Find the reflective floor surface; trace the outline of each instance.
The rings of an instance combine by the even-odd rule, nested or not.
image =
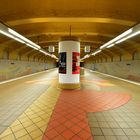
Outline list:
[[[94,140],[140,140],[140,86],[132,84],[87,70],[86,71],[84,76],[81,76],[81,88],[76,90],[62,90],[57,87],[58,79],[57,69],[54,69],[15,81],[0,85],[0,140]]]

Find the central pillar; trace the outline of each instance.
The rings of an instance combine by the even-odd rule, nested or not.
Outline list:
[[[80,88],[80,44],[79,40],[75,37],[62,37],[59,43],[59,88],[64,89],[73,89]]]

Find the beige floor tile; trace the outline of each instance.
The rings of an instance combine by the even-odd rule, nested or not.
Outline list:
[[[11,134],[5,137],[1,138],[1,140],[16,140],[13,134]]]
[[[13,132],[16,132],[25,128],[20,124],[15,126],[10,127]]]
[[[12,132],[10,128],[9,128],[1,134],[0,137],[1,138],[6,136],[12,134]]]
[[[25,136],[19,138],[16,140],[32,140],[30,136],[29,135],[25,135]]]
[[[38,129],[40,129],[34,124],[25,128],[27,131],[29,133]]]
[[[31,135],[32,139],[36,139],[38,137],[43,136],[43,132],[42,134],[41,130],[37,129],[39,130],[36,130],[32,132],[30,132],[30,137]]]
[[[25,135],[27,135],[27,131],[24,129],[14,132],[15,137],[17,138],[21,137]]]

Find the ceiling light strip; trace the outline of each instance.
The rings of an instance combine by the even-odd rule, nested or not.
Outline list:
[[[9,28],[5,25],[1,23],[0,24],[0,34],[4,34],[3,35],[15,40],[23,44],[25,44],[30,47],[36,50],[40,50],[42,48],[40,46],[30,40],[23,36],[18,33],[10,28]],[[49,56],[55,59],[59,59],[54,55],[50,54],[45,51],[41,52],[44,53],[44,54]]]
[[[35,47],[30,44],[27,43],[26,45],[36,50],[37,50],[39,49]]]
[[[118,36],[105,44],[100,47],[100,49],[102,49],[113,43],[114,43],[120,39],[130,34],[131,32],[132,34],[133,29],[132,28],[128,30]]]
[[[8,28],[8,31],[15,36],[19,38],[14,38],[16,40],[20,42],[21,41],[21,43],[24,43],[27,42],[26,45],[34,49],[38,50],[44,54],[56,59],[59,59],[55,55],[52,55],[43,50],[40,50],[42,48],[41,47],[23,36],[19,34],[20,34],[13,30],[12,29]],[[21,39],[24,40],[24,41],[19,40]],[[17,39],[20,38],[20,39]],[[24,41],[25,41],[25,42]]]
[[[21,35],[15,31],[9,28],[8,27],[8,31],[12,34],[21,39],[29,44],[33,45],[34,46],[39,49],[42,48],[40,46],[34,43],[28,39]]]
[[[94,55],[94,56],[102,51],[100,50],[98,50],[95,52],[91,54]]]
[[[140,34],[140,31],[138,31],[134,33],[120,40],[115,43],[116,44],[118,44],[122,42],[135,36],[139,34]]]
[[[0,29],[0,33],[8,37],[13,39],[14,37],[14,36],[7,33],[1,30]]]
[[[109,48],[110,48],[114,46],[116,44],[112,44],[108,46],[106,47]]]
[[[26,43],[20,39],[19,39],[15,37],[13,39],[23,44]]]

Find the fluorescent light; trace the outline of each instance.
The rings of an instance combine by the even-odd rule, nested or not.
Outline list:
[[[88,55],[86,55],[82,58],[79,60],[83,60],[90,57],[90,55],[86,54]]]
[[[15,37],[13,39],[19,42],[24,44],[25,42]]]
[[[15,37],[11,35],[1,30],[0,29],[0,33],[10,38],[14,38]]]
[[[24,44],[24,43],[28,46],[36,50],[38,50],[43,53],[46,55],[50,56],[55,59],[59,59],[54,55],[52,55],[46,52],[47,51],[39,50],[40,48],[41,50],[41,47],[28,39],[25,37],[21,35],[15,31],[9,28],[8,29],[9,33],[4,31],[0,30],[0,33],[6,36],[8,36],[8,37],[13,39],[19,42]]]
[[[56,56],[52,54],[51,57],[57,59],[57,57]]]
[[[124,41],[137,35],[140,34],[140,31],[138,31],[134,33],[120,40],[115,43],[116,44],[118,44]]]
[[[85,58],[89,58],[90,54],[89,56],[88,54],[83,57]]]
[[[115,43],[116,44],[118,44],[128,39],[124,38],[120,40]]]
[[[43,50],[39,50],[40,52],[51,57],[55,59],[58,59],[55,55],[47,53],[47,52]]]
[[[45,52],[42,50],[38,50],[43,53]]]
[[[99,50],[91,54],[95,56],[97,53],[101,52],[101,50]]]
[[[9,28],[8,27],[8,31],[12,34],[18,37],[23,40],[28,42],[29,40],[15,31]]]
[[[106,47],[109,48],[110,48],[114,46],[116,44],[112,44],[108,46]]]
[[[122,38],[131,33],[132,33],[133,29],[132,31],[132,28],[126,31],[120,35],[113,39],[114,42]]]
[[[8,27],[8,31],[12,34],[23,40],[29,44],[30,44],[38,48],[39,50],[41,47],[28,39],[21,35],[15,31],[9,28]]]
[[[38,50],[39,49],[35,47],[30,44],[27,43],[26,45],[34,49]]]
[[[52,55],[43,50],[38,50],[41,52],[46,55],[50,56]]]
[[[139,34],[140,34],[140,31],[138,31],[132,34],[125,38],[127,38],[128,39],[133,37]]]
[[[40,46],[32,42],[31,44],[39,49],[42,48]]]
[[[118,40],[126,36],[132,32],[134,30],[132,28],[128,30],[118,36],[105,44],[100,47],[100,49],[102,49],[106,47],[112,43],[113,43]]]
[[[45,54],[46,54],[48,53],[42,50],[38,50],[41,52]]]
[[[99,48],[102,49],[106,47],[108,45],[106,44],[103,45]]]

